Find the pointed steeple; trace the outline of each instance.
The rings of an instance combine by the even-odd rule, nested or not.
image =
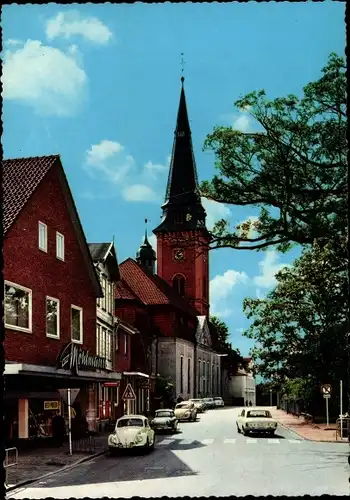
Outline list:
[[[198,185],[197,172],[193,148],[184,87],[184,77],[181,77],[181,90],[172,152],[168,179],[165,197],[165,201],[162,207],[163,211],[163,218],[162,223],[152,232],[156,232],[179,229],[179,223],[183,229],[194,229],[197,227],[205,227],[205,218],[206,214],[202,205]]]
[[[147,219],[144,220],[146,225],[145,230],[144,240],[136,254],[136,261],[144,267],[146,268],[154,274],[155,270],[156,253],[151,245],[148,240],[147,227]]]

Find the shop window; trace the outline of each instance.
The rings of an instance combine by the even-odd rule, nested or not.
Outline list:
[[[47,225],[41,222],[39,222],[38,225],[38,239],[39,239],[38,243],[39,249],[45,252],[47,252]]]
[[[60,300],[50,297],[46,297],[46,333],[47,337],[50,337],[60,339]]]
[[[5,326],[8,328],[24,331],[31,332],[32,328],[32,291],[29,289],[7,281],[5,283]]]
[[[64,261],[65,254],[64,235],[58,232],[56,232],[56,257],[59,259]]]
[[[173,286],[174,290],[176,290],[179,295],[184,296],[185,292],[185,278],[181,275],[175,275],[173,279]]]
[[[79,343],[83,343],[83,312],[82,308],[75,306],[71,305],[71,340],[74,342]]]

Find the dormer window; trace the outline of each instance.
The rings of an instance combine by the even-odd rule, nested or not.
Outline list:
[[[39,222],[38,225],[38,243],[39,249],[45,252],[47,252],[47,225],[42,222]]]

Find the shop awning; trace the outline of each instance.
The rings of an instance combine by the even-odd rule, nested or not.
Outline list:
[[[35,365],[22,363],[6,363],[4,374],[5,376],[26,375],[40,376],[44,377],[59,378],[68,378],[71,380],[76,380],[96,382],[100,382],[121,380],[122,374],[115,372],[90,371],[80,370],[78,375],[73,374],[71,371],[48,366]]]
[[[150,376],[141,372],[123,372],[123,375],[126,376],[137,376],[146,378],[150,378],[148,377]]]

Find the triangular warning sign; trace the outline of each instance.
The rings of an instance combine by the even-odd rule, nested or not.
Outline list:
[[[136,398],[135,392],[134,391],[130,383],[128,383],[123,394],[122,399],[125,400],[135,400]]]

